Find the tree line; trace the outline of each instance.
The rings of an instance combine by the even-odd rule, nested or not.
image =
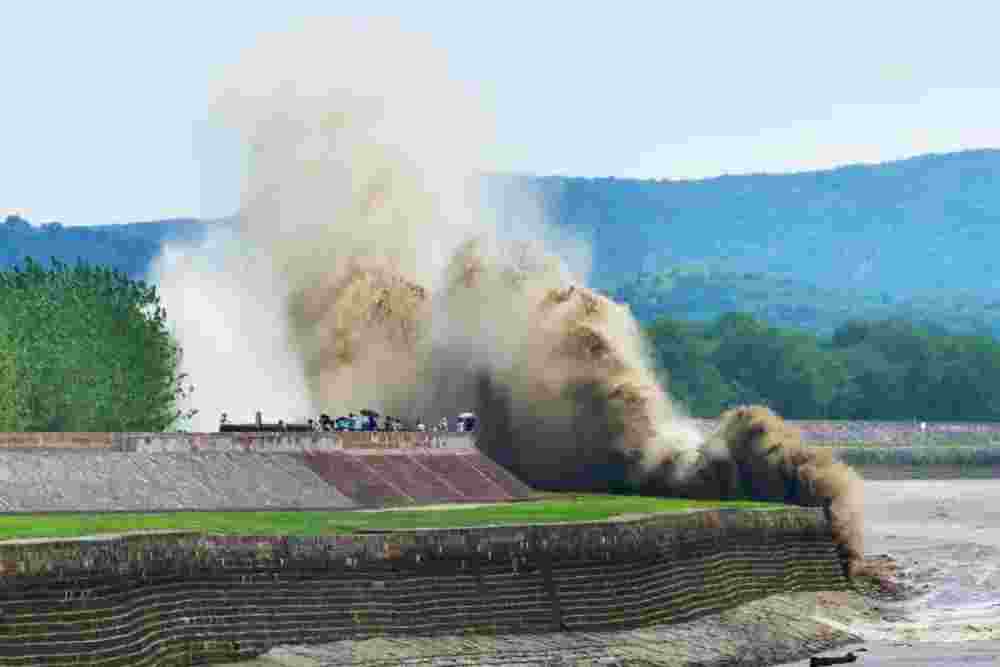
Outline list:
[[[839,326],[828,339],[800,331],[772,327],[746,314],[728,313],[707,324],[661,318],[644,327],[654,360],[673,396],[684,402],[694,416],[713,417],[734,404],[766,403],[784,417],[794,419],[1000,421],[1000,343],[990,336],[952,334],[935,331],[904,320],[849,321]]]
[[[657,368],[672,393],[696,416],[714,417],[733,404],[765,403],[787,418],[1000,421],[1000,343],[990,336],[951,334],[903,320],[850,321],[838,326],[830,337],[770,326],[748,314],[728,313],[706,323],[660,317],[644,329]],[[132,280],[115,269],[79,263],[72,268],[54,259],[47,269],[27,258],[24,267],[0,272],[0,431],[162,431],[175,426],[181,418],[193,416],[178,407],[193,389],[179,371],[181,350],[167,328],[167,316],[154,286]]]
[[[931,291],[914,296],[899,297],[874,288],[821,288],[797,278],[750,271],[738,272],[704,262],[688,262],[653,271],[641,271],[621,275],[609,293],[615,300],[627,303],[639,322],[648,323],[666,313],[675,319],[705,321],[729,312],[740,311],[777,327],[806,330],[827,338],[849,317],[871,321],[898,319],[913,322],[939,332],[1000,336],[1000,301],[992,294],[953,290]]]
[[[80,263],[72,268],[54,259],[48,269],[28,258],[23,266],[0,272],[0,431],[164,431],[188,415],[177,406],[194,387],[184,386],[185,376],[179,372],[181,350],[167,328],[166,314],[155,288],[133,280],[114,269]]]

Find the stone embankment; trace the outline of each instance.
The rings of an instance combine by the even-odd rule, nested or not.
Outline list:
[[[845,589],[844,564],[821,510],[792,508],[774,511],[703,511],[598,523],[470,529],[398,531],[351,536],[307,538],[233,538],[176,533],[56,540],[29,540],[0,543],[0,586],[3,618],[0,627],[0,665],[192,665],[251,658],[279,645],[473,632],[479,634],[618,631],[690,620],[776,593]]]
[[[0,449],[102,449],[116,451],[155,453],[168,452],[225,451],[294,452],[306,448],[314,450],[428,448],[466,448],[475,446],[471,434],[397,432],[381,433],[349,432],[327,433],[245,433],[0,433]],[[871,421],[787,420],[801,431],[804,442],[817,444],[876,443],[886,446],[896,446],[947,443],[952,444],[984,445],[1000,442],[1000,422],[966,423],[928,422],[922,429],[919,421]],[[715,430],[720,422],[713,419],[695,419],[696,426],[706,434]]]
[[[205,451],[227,452],[289,453],[305,451],[320,451],[374,449],[469,448],[475,446],[472,434],[424,432],[345,432],[285,433],[263,432],[221,433],[168,433],[14,432],[0,432],[0,450],[99,450],[134,453],[187,453]]]
[[[65,434],[0,434],[0,512],[316,509],[344,509],[418,503],[513,501],[530,497],[532,490],[475,448],[469,435],[404,433],[287,434],[248,433],[230,434]]]

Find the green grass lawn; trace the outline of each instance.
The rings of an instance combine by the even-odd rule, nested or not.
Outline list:
[[[537,501],[475,507],[454,506],[448,509],[411,509],[380,511],[189,512],[100,514],[95,513],[10,515],[0,516],[0,539],[80,536],[143,530],[179,529],[231,535],[307,535],[348,534],[363,530],[384,529],[439,528],[603,520],[614,516],[715,508],[779,509],[785,505],[747,501],[701,501],[633,496],[549,494]]]

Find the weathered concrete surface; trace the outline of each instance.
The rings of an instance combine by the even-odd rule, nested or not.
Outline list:
[[[340,508],[352,507],[357,504],[320,478],[296,455],[208,452],[193,454],[145,454],[104,451],[0,451],[0,511],[99,511],[193,509]]]
[[[470,434],[450,433],[381,432],[305,433],[286,434],[274,433],[0,433],[0,449],[23,448],[98,448],[144,452],[204,450],[301,451],[305,449],[443,447],[465,447],[474,446]],[[1000,423],[961,423],[929,422],[923,430],[918,422],[789,420],[790,424],[798,428],[805,443],[830,444],[850,442],[865,442],[880,443],[884,446],[916,445],[959,441],[969,444],[985,445],[1000,441]],[[709,434],[718,427],[718,421],[713,419],[695,419],[694,424],[704,433]]]
[[[22,433],[0,432],[0,450],[34,449],[55,450],[71,449],[106,450],[145,453],[179,453],[209,451],[234,451],[282,453],[346,449],[473,448],[474,442],[473,434],[424,432],[332,432],[298,433],[247,432],[243,433]]]
[[[532,497],[532,490],[474,448],[334,449],[294,450],[281,454],[278,441],[274,449],[232,449],[205,447],[200,449],[165,452],[154,446],[154,453],[101,450],[22,449],[0,450],[0,512],[273,509],[376,507],[388,504],[518,500]]]
[[[305,452],[304,461],[322,478],[359,504],[366,506],[380,506],[397,503],[422,503],[510,501],[531,498],[532,489],[474,448],[407,449],[359,449]]]
[[[0,449],[113,449],[116,434],[109,433],[65,432],[54,433],[42,432],[0,432]]]
[[[133,433],[121,434],[120,441],[124,451],[147,452],[235,451],[278,452],[326,451],[346,449],[365,449],[474,448],[474,440],[470,434],[453,433],[413,432],[359,432],[295,433],[290,434],[245,432],[247,433]]]

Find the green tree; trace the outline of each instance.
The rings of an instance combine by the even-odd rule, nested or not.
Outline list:
[[[13,338],[8,319],[0,315],[0,432],[17,431],[17,410],[16,355],[13,343]]]
[[[801,331],[771,327],[744,313],[729,313],[708,324],[660,318],[644,329],[658,369],[665,377],[670,393],[686,404],[695,416],[716,416],[727,407],[741,403],[764,403],[788,418],[909,420],[918,418],[938,420],[995,420],[1000,418],[1000,344],[990,336],[955,335],[902,320],[850,321],[837,328],[828,342]]]
[[[738,399],[738,391],[725,380],[712,360],[712,353],[718,343],[704,337],[703,326],[661,317],[644,330],[651,345],[657,369],[663,377],[671,395],[683,403],[693,415],[701,417],[715,417]]]
[[[29,431],[163,431],[185,416],[176,405],[193,387],[184,387],[185,377],[178,371],[181,351],[167,330],[165,312],[154,287],[131,280],[115,270],[78,264],[73,270],[53,259],[51,270],[46,270],[29,259],[23,268],[0,274],[0,311],[12,325],[11,336],[17,356],[16,377],[18,396],[16,408],[18,429]]]

